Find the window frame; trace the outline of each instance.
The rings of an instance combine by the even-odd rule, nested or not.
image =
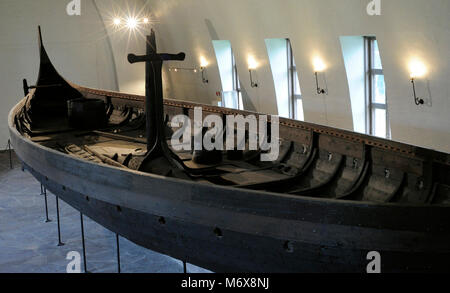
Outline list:
[[[366,115],[365,119],[366,121],[366,133],[370,135],[375,135],[376,131],[374,122],[374,118],[376,109],[385,110],[386,114],[386,139],[390,139],[391,137],[389,118],[389,112],[387,106],[387,95],[385,95],[385,103],[380,103],[374,102],[375,92],[376,89],[374,81],[376,76],[384,76],[383,69],[374,68],[375,52],[375,48],[374,43],[377,39],[373,36],[364,36],[365,66],[365,87],[366,95],[365,99]]]
[[[237,98],[237,102],[238,110],[244,110],[242,95],[239,77],[238,73],[237,68],[235,57],[232,49],[231,51],[232,57],[231,55],[232,61],[232,71],[233,87],[233,91],[237,92],[236,93]]]
[[[212,40],[212,43],[214,50],[217,62],[219,68],[219,72],[222,85],[221,97],[220,106],[225,107],[229,107],[235,109],[244,110],[244,103],[243,103],[241,87],[234,53],[231,42],[228,40]],[[221,60],[221,58],[227,58],[226,63],[223,63],[224,60]],[[221,68],[221,64],[225,64],[225,68]],[[227,105],[226,101],[228,101],[233,105]],[[226,50],[226,52],[220,51],[222,50]]]
[[[296,94],[296,84],[299,80],[296,82],[295,78],[299,79],[298,78],[298,73],[294,57],[291,42],[287,37],[286,42],[286,48],[288,71],[287,69],[288,77],[288,85],[289,91],[288,89],[289,99],[289,115],[291,119],[299,119],[298,114],[297,116],[298,111],[297,104],[298,100],[302,100],[302,95]]]

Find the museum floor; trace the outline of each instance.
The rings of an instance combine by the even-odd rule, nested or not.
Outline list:
[[[58,247],[56,212],[56,203],[54,194],[48,193],[48,205],[51,222],[45,224],[45,213],[44,196],[40,194],[40,184],[27,172],[22,172],[21,166],[17,159],[13,158],[13,170],[10,170],[8,153],[2,152],[0,156],[0,273],[65,273],[68,262],[66,258],[67,254],[72,251],[82,252],[81,230],[79,213],[68,205],[60,201],[61,230],[64,246]],[[95,273],[117,273],[116,239],[114,234],[86,217],[84,223],[88,271]],[[120,238],[121,272],[126,273],[183,273],[183,262],[140,247],[123,238]],[[187,269],[189,273],[202,273],[207,271],[188,264]]]

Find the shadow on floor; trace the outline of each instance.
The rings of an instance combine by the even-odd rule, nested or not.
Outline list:
[[[58,247],[56,212],[56,203],[55,196],[48,192],[48,205],[51,222],[45,224],[45,212],[44,197],[41,193],[40,184],[31,174],[22,171],[21,165],[16,156],[12,156],[14,169],[10,169],[8,152],[0,152],[0,273],[65,273],[70,260],[66,259],[68,253],[72,251],[82,253],[81,233],[79,212],[60,200],[61,230],[64,246]],[[87,266],[89,271],[95,273],[117,273],[116,239],[115,234],[84,216],[85,237],[87,256]],[[138,246],[124,238],[120,238],[121,269],[122,273],[183,273],[183,267],[182,262],[165,255],[160,254]],[[188,264],[187,269],[189,273],[206,273],[210,271]]]

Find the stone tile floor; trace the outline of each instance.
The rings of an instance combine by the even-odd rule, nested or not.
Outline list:
[[[82,252],[80,220],[79,212],[60,200],[60,207],[62,240],[66,245],[58,247],[56,212],[56,202],[54,194],[48,193],[48,205],[51,222],[45,224],[45,213],[44,196],[40,194],[40,183],[33,178],[28,172],[23,172],[19,161],[13,156],[14,169],[10,170],[8,153],[2,152],[0,156],[0,273],[65,273],[67,265],[71,261],[66,259],[68,253],[72,251]],[[117,273],[116,241],[115,234],[84,216],[84,221],[88,271],[95,273]],[[182,261],[142,248],[123,238],[120,238],[121,269],[122,273],[183,273]],[[188,264],[187,268],[189,273],[204,273],[209,271]]]

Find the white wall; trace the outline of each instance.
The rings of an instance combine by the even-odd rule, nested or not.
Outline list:
[[[148,4],[143,0],[95,0],[102,19],[107,32],[107,37],[110,41],[115,62],[116,71],[118,83],[118,88],[121,92],[145,95],[145,63],[130,64],[127,60],[127,54],[132,53],[139,55],[145,53],[145,37],[146,33],[143,27],[140,28],[140,32],[131,32],[122,26],[118,28],[112,24],[115,17],[126,18],[130,16],[137,18],[141,18],[146,17],[151,14]],[[148,32],[151,27],[147,27]]]
[[[122,32],[117,32],[110,26],[113,14],[127,14],[129,10],[145,8],[150,10],[156,31],[159,50],[176,53],[183,51],[188,54],[184,63],[174,62],[172,66],[191,68],[199,66],[200,55],[209,61],[208,71],[209,84],[202,83],[200,74],[164,71],[165,97],[209,103],[217,100],[215,93],[222,88],[211,39],[231,40],[243,89],[244,103],[247,109],[276,114],[277,110],[274,85],[264,40],[270,38],[290,38],[300,78],[306,121],[353,130],[352,112],[347,79],[339,36],[375,35],[379,43],[386,82],[392,134],[394,140],[450,152],[450,103],[449,99],[450,53],[450,0],[382,0],[382,16],[368,16],[365,9],[370,0],[150,0],[96,0],[102,18],[98,15],[91,0],[82,0],[83,16],[70,17],[65,14],[65,7],[69,0],[1,0],[0,5],[0,65],[1,79],[0,116],[3,122],[0,126],[0,146],[5,144],[8,136],[5,125],[7,113],[23,94],[21,88],[21,80],[24,76],[32,82],[36,79],[38,57],[37,53],[36,26],[41,23],[47,48],[56,66],[67,79],[84,85],[136,93],[144,93],[143,65],[130,65],[125,61],[128,52],[144,53],[143,38],[129,38]],[[421,58],[429,68],[428,81],[418,81],[418,90],[421,95],[430,96],[432,107],[416,107],[413,101],[407,63],[414,56]],[[327,63],[326,77],[329,91],[329,96],[317,96],[311,60],[314,55],[320,55]],[[259,88],[251,88],[247,65],[247,55],[253,55],[259,63],[257,73]],[[112,46],[112,54],[100,18],[107,28]]]
[[[109,21],[108,12],[113,8],[124,11],[131,1],[90,0],[81,0],[81,16],[67,16],[66,7],[70,0],[0,0],[0,146],[0,150],[5,148],[9,135],[7,127],[7,117],[10,110],[23,96],[22,79],[26,78],[31,86],[36,82],[39,66],[38,37],[37,26],[41,25],[45,47],[57,70],[68,80],[85,86],[104,89],[143,93],[143,79],[144,73],[141,65],[133,67],[126,64],[126,45],[131,50],[144,47],[144,40],[118,41],[118,34],[111,33],[111,40],[107,35],[105,27],[109,30],[108,21],[103,22],[102,17]],[[134,1],[142,8],[144,1]],[[116,63],[119,70],[116,76]]]
[[[185,51],[188,57],[183,66],[189,67],[198,66],[200,56],[204,55],[211,63],[208,68],[210,84],[206,86],[194,75],[180,77],[174,72],[166,74],[166,96],[183,100],[194,100],[211,103],[215,98],[215,92],[220,89],[220,80],[211,43],[211,39],[225,39],[231,41],[243,87],[248,94],[252,106],[261,112],[276,113],[277,109],[274,85],[264,41],[268,38],[290,38],[300,78],[306,121],[323,124],[345,129],[353,130],[352,112],[348,84],[339,36],[375,35],[379,43],[385,76],[393,140],[399,141],[450,152],[450,103],[449,99],[450,53],[450,0],[382,0],[382,16],[369,16],[366,12],[366,7],[370,0],[167,0],[148,0],[156,18],[160,49],[173,52]],[[418,107],[414,104],[407,63],[414,55],[424,60],[430,71],[428,77],[433,107]],[[320,55],[327,63],[326,77],[329,91],[329,96],[318,96],[315,92],[315,83],[311,61],[313,55]],[[257,71],[259,88],[251,88],[247,67],[248,54],[254,55],[260,64]],[[419,82],[419,88],[427,95],[426,82]]]

